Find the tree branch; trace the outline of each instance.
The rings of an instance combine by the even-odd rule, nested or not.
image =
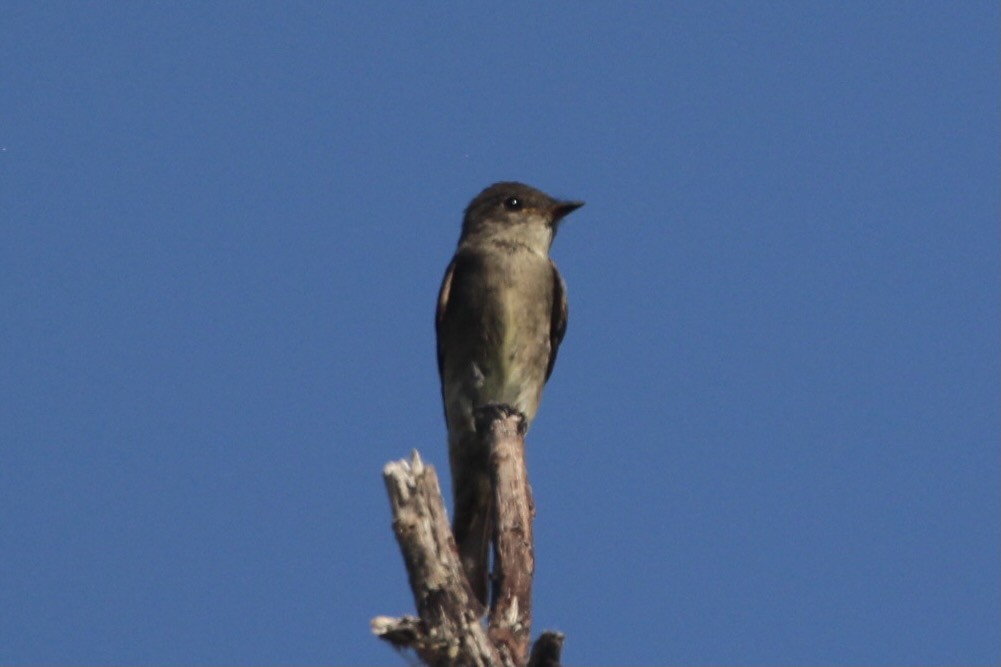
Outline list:
[[[489,462],[494,494],[493,508],[495,529],[494,550],[493,593],[488,628],[489,637],[505,657],[518,666],[527,662],[531,628],[531,593],[534,570],[534,553],[532,529],[534,510],[525,461],[525,441],[526,423],[523,415],[507,406],[490,405],[481,408],[476,412],[477,430],[490,453]]]
[[[416,450],[410,459],[387,463],[383,474],[393,514],[393,528],[403,556],[419,617],[380,617],[371,620],[372,632],[398,649],[413,649],[428,667],[558,667],[564,635],[553,632],[543,633],[528,656],[531,626],[531,590],[534,565],[532,526],[534,507],[525,464],[525,421],[523,415],[509,406],[485,406],[477,411],[477,432],[481,434],[481,445],[488,448],[490,472],[494,491],[494,551],[493,600],[486,630],[481,622],[484,610],[476,598],[462,568],[444,506],[435,468],[424,464]]]
[[[409,463],[404,460],[388,463],[383,473],[394,517],[393,527],[404,559],[419,618],[387,619],[383,617],[373,621],[373,632],[397,646],[413,648],[427,665],[435,667],[449,665],[484,667],[502,664],[496,650],[489,640],[480,622],[479,606],[461,568],[442,499],[437,476],[433,467],[425,466],[416,450]]]

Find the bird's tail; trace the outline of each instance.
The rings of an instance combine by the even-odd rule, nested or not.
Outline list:
[[[473,592],[482,604],[487,605],[490,546],[493,537],[493,499],[486,457],[478,445],[476,432],[466,432],[455,438],[450,438],[450,457],[453,493],[453,532],[462,565]]]

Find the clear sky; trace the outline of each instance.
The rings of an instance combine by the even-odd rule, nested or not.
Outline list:
[[[561,629],[571,665],[969,665],[1001,662],[999,375],[999,10],[997,2],[699,2],[666,3],[363,3],[7,2],[0,26],[0,664],[404,664],[368,632],[370,617],[413,611],[381,479],[381,466],[417,448],[448,479],[433,330],[435,297],[468,201],[491,181],[516,179],[588,205],[568,218],[552,250],[569,286],[570,326],[527,447],[538,509],[535,629]]]

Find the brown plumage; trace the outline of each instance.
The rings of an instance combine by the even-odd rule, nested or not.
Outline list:
[[[490,539],[492,535],[490,482],[484,452],[477,446],[473,412],[477,407],[492,403],[507,404],[521,412],[529,425],[537,413],[544,384],[551,374],[567,322],[566,287],[548,253],[560,220],[583,203],[557,200],[524,184],[507,182],[494,184],[479,194],[467,207],[457,251],[445,274],[439,294],[436,321],[438,362],[447,427],[454,499],[453,530],[465,571],[478,598],[486,604]]]

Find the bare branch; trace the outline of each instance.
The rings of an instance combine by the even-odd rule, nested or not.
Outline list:
[[[494,495],[493,507],[495,532],[494,547],[493,592],[489,621],[489,636],[504,658],[517,665],[523,665],[527,662],[531,628],[531,595],[534,566],[532,520],[534,513],[525,460],[525,444],[526,420],[522,414],[506,406],[485,406],[476,412],[477,430],[490,453],[489,462]]]
[[[487,406],[477,411],[477,430],[490,454],[489,463],[494,495],[494,552],[493,593],[487,631],[481,621],[484,610],[471,589],[460,563],[434,467],[425,465],[415,450],[411,459],[392,462],[384,467],[384,478],[393,514],[393,528],[405,562],[418,616],[376,617],[372,622],[372,632],[399,650],[412,649],[428,667],[559,667],[564,636],[557,632],[543,632],[529,654],[531,623],[531,593],[534,564],[532,525],[534,506],[525,463],[525,418],[510,406]]]
[[[484,667],[503,664],[480,622],[481,613],[460,565],[441,496],[440,488],[434,467],[424,465],[416,451],[410,462],[403,460],[389,463],[384,469],[384,478],[394,517],[393,526],[405,563],[419,618],[381,619],[378,628],[373,624],[373,631],[396,646],[413,648],[427,665],[435,667],[455,666]]]
[[[565,637],[561,632],[548,631],[543,633],[536,641],[532,649],[531,656],[526,667],[561,667],[560,660],[562,648]]]

